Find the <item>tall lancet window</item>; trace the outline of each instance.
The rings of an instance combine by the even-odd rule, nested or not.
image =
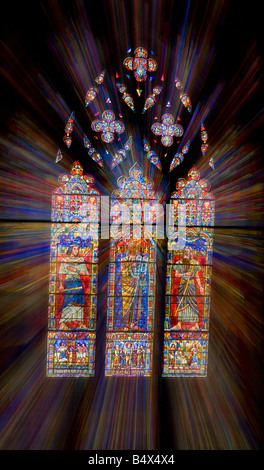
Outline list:
[[[49,309],[48,322],[48,343],[47,376],[90,376],[95,374],[95,352],[96,303],[97,291],[98,239],[100,201],[99,193],[93,186],[94,180],[91,176],[83,174],[83,167],[75,161],[70,175],[66,174],[59,177],[62,186],[53,193],[51,243]]]
[[[143,176],[143,170],[136,164],[130,169],[128,177],[119,177],[118,182],[118,190],[114,191],[111,201],[111,225],[110,256],[108,286],[107,343],[106,348],[106,376],[151,376],[152,364],[152,348],[155,299],[155,274],[158,198],[152,188],[152,183]]]
[[[188,174],[188,178],[178,180],[175,192],[171,196],[169,215],[167,271],[166,290],[166,302],[164,342],[163,376],[206,376],[207,371],[209,329],[209,313],[212,255],[212,251],[214,208],[214,197],[208,192],[209,186],[208,182],[199,178],[199,173],[193,167]]]

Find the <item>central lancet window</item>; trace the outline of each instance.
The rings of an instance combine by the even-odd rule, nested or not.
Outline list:
[[[119,188],[112,194],[110,220],[110,254],[108,286],[107,339],[106,350],[106,376],[151,376],[152,366],[153,328],[155,305],[156,244],[158,227],[159,211],[158,197],[152,188],[152,183],[143,176],[143,170],[136,164],[130,169],[128,177],[120,177],[117,182]]]

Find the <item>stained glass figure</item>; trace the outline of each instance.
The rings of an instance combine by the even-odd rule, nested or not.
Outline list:
[[[210,158],[209,165],[213,170],[214,168],[214,159],[212,158]]]
[[[107,342],[106,355],[106,375],[145,375],[150,375],[152,363],[152,340],[155,302],[156,241],[156,217],[158,198],[152,187],[152,183],[143,176],[143,170],[136,164],[130,169],[128,177],[120,177],[117,182],[119,188],[113,193],[111,203],[111,232],[108,286]]]
[[[124,124],[120,121],[115,121],[115,116],[113,112],[108,110],[107,110],[103,112],[102,116],[102,120],[97,120],[93,121],[91,125],[92,129],[96,132],[102,132],[101,137],[102,141],[106,143],[111,143],[114,139],[114,133],[123,133],[125,129],[125,128]]]
[[[164,114],[162,117],[162,123],[156,123],[152,125],[151,129],[154,134],[158,136],[161,135],[161,141],[164,146],[171,146],[173,142],[173,137],[175,136],[179,137],[183,135],[183,130],[182,126],[178,124],[174,124],[174,119],[172,115],[168,114]]]
[[[125,103],[134,111],[134,102],[132,96],[126,93],[123,93],[123,97],[122,97]]]
[[[165,332],[164,337],[164,376],[175,376],[182,377],[186,376],[190,377],[207,376],[208,341],[208,334],[200,331],[198,332],[184,332],[186,333],[179,332],[172,334]]]
[[[207,132],[204,127],[203,125],[201,128],[201,140],[205,143],[207,142],[208,136]]]
[[[179,179],[176,186],[177,190],[171,196],[169,216],[167,273],[166,288],[166,305],[164,331],[164,355],[163,376],[205,376],[207,372],[207,364],[209,329],[210,294],[212,262],[212,248],[214,213],[214,196],[208,192],[210,187],[208,182],[201,179],[196,169],[192,168],[188,174],[188,179]]]
[[[88,175],[83,175],[83,167],[76,161],[72,167],[70,175],[66,174],[59,177],[62,186],[54,191],[52,207],[51,251],[50,290],[49,298],[48,333],[48,353],[47,376],[85,376],[94,375],[94,355],[96,316],[98,245],[100,198],[98,191],[93,187],[94,179]]]
[[[86,107],[94,100],[99,91],[97,87],[91,87],[87,92],[85,99],[85,103]]]
[[[98,152],[93,148],[89,150],[88,153],[91,157],[98,165],[102,167],[103,165],[103,161],[101,156],[99,152]]]
[[[107,346],[106,353],[107,359],[106,372],[106,376],[122,375],[123,376],[151,376],[152,338],[149,334],[135,333],[123,333],[107,333]]]
[[[133,58],[129,57],[125,59],[123,63],[126,68],[131,71],[134,71],[134,76],[137,81],[141,82],[146,80],[147,76],[147,72],[155,72],[157,69],[157,62],[153,59],[147,59],[148,53],[144,48],[140,47],[134,51],[135,57]]]
[[[47,374],[48,376],[65,377],[85,377],[94,375],[95,340],[95,333],[81,332],[82,333],[74,332],[50,331],[48,335],[48,355]]]
[[[61,150],[59,149],[56,156],[56,163],[57,163],[63,158]]]

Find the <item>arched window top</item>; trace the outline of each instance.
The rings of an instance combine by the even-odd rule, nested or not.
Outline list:
[[[200,174],[194,166],[188,173],[187,179],[182,178],[177,181],[176,187],[177,191],[172,194],[171,199],[180,199],[193,198],[206,199],[204,198],[214,199],[214,196],[208,192],[210,189],[210,183],[206,180],[200,179]]]
[[[82,222],[95,223],[99,221],[98,202],[100,195],[98,190],[94,188],[94,179],[92,176],[83,174],[83,168],[77,160],[73,165],[70,174],[64,174],[59,176],[59,181],[63,184],[53,192],[53,203],[52,220],[59,222]]]
[[[180,178],[176,185],[177,191],[173,192],[171,199],[171,204],[177,209],[173,219],[173,223],[177,228],[178,222],[178,215],[177,211],[180,205],[185,205],[186,211],[186,225],[189,226],[198,224],[201,226],[213,226],[214,218],[214,196],[208,192],[210,185],[208,181],[201,179],[198,171],[194,167],[189,171],[187,179]]]
[[[153,182],[145,177],[143,175],[143,171],[139,165],[136,162],[129,171],[129,176],[122,176],[117,180],[117,184],[120,189],[114,191],[112,197],[115,198],[124,198],[147,199],[156,199],[158,198],[157,194],[153,190]]]
[[[83,174],[83,167],[77,160],[73,165],[71,170],[71,174],[64,174],[59,176],[59,180],[64,186],[55,190],[55,195],[62,192],[65,194],[94,194],[99,195],[98,191],[92,187],[94,183],[94,179],[92,176]]]

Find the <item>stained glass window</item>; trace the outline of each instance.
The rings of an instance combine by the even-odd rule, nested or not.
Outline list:
[[[83,175],[83,167],[76,161],[72,167],[70,175],[66,174],[59,177],[62,186],[55,190],[53,194],[52,213],[49,304],[48,327],[48,353],[47,376],[94,376],[95,348],[96,306],[98,254],[98,236],[100,201],[99,193],[93,186],[94,181],[91,176]]]
[[[208,192],[209,182],[200,179],[199,174],[193,167],[188,174],[188,178],[177,180],[177,191],[172,194],[170,203],[169,218],[166,293],[166,306],[164,330],[164,343],[163,376],[206,376],[207,368],[209,329],[210,292],[211,280],[213,227],[214,215],[214,196]]]
[[[111,226],[110,255],[108,285],[107,342],[106,349],[106,376],[151,376],[152,364],[152,348],[155,299],[155,277],[156,247],[158,201],[156,193],[152,189],[152,183],[145,178],[141,168],[136,164],[130,169],[128,177],[122,177],[118,179],[118,190],[114,191],[111,202]]]

